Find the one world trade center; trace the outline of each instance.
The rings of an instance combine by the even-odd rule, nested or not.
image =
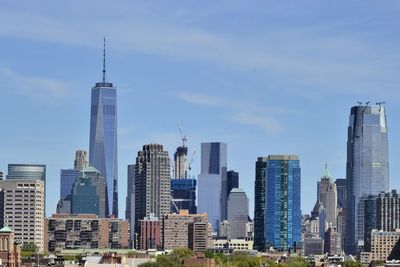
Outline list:
[[[102,82],[96,83],[91,92],[91,105],[90,130],[89,164],[99,170],[105,178],[106,184],[106,195],[105,197],[106,205],[105,215],[107,216],[112,215],[118,218],[118,199],[117,146],[117,104],[116,87],[114,87],[112,83],[106,81],[105,56],[105,46],[104,44],[103,63],[103,78]]]

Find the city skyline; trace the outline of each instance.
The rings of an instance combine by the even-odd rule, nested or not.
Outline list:
[[[53,22],[65,22],[67,17],[80,19],[78,10],[67,9],[57,18],[32,6],[31,16],[24,17],[35,36],[24,28],[14,32],[11,25],[21,25],[15,21],[26,13],[17,10],[18,4],[9,2],[1,12],[6,20],[0,30],[1,47],[6,53],[0,63],[0,79],[5,89],[0,90],[0,99],[7,99],[0,107],[3,117],[3,129],[0,140],[0,170],[7,174],[7,164],[18,163],[46,164],[48,188],[59,188],[59,171],[70,166],[76,149],[88,149],[90,101],[90,85],[101,78],[101,52],[103,34],[108,37],[110,78],[118,88],[119,110],[119,215],[123,217],[126,189],[126,166],[134,161],[136,153],[144,143],[162,143],[171,156],[181,141],[175,124],[179,123],[187,137],[189,150],[197,150],[191,175],[198,176],[200,168],[200,142],[223,142],[228,144],[228,166],[241,174],[240,186],[246,191],[250,200],[254,198],[254,163],[257,158],[271,154],[298,154],[302,160],[302,213],[309,213],[315,202],[315,194],[306,195],[308,185],[314,187],[327,160],[334,180],[346,176],[346,130],[350,108],[360,100],[377,102],[385,99],[389,129],[390,190],[399,188],[400,183],[393,174],[400,172],[397,166],[400,128],[396,123],[400,117],[397,89],[398,79],[394,73],[398,68],[398,36],[386,41],[378,39],[397,30],[393,26],[381,31],[387,25],[396,24],[398,7],[382,7],[366,1],[356,18],[344,10],[344,6],[319,4],[321,14],[330,16],[317,29],[306,23],[320,21],[316,15],[309,14],[303,7],[293,20],[289,20],[292,8],[270,4],[276,15],[245,7],[245,15],[236,16],[241,6],[234,5],[226,11],[217,6],[208,14],[197,12],[193,4],[167,16],[163,5],[151,13],[148,6],[141,4],[132,5],[154,15],[162,14],[156,24],[167,22],[162,44],[168,45],[169,36],[178,49],[166,46],[164,50],[157,44],[155,24],[142,28],[147,19],[140,15],[137,21],[128,20],[131,15],[117,8],[130,25],[138,25],[132,33],[135,40],[123,38],[121,32],[113,33],[114,22],[108,28],[92,25],[83,27],[82,32],[94,29],[94,33],[74,38],[70,34],[75,25],[69,24],[64,28]],[[291,36],[279,35],[268,28],[263,33],[275,33],[276,42],[283,45],[281,53],[270,39],[255,38],[254,32],[247,33],[248,42],[233,43],[252,26],[261,31],[258,21],[266,13],[268,21]],[[47,191],[47,215],[54,213],[59,191]],[[140,118],[140,111],[151,101],[160,107],[148,113],[147,121]],[[54,39],[38,30],[41,22],[55,28]],[[197,15],[187,29],[178,22],[188,20],[185,11]],[[234,32],[220,33],[232,25],[248,23]],[[254,51],[262,53],[261,64],[250,51],[254,44]],[[220,14],[224,17],[221,28],[213,29]],[[193,40],[183,38],[187,32],[194,32]],[[376,25],[368,20],[372,17],[379,18],[380,24]],[[105,14],[106,10],[96,5],[97,14]],[[294,47],[287,41],[291,39],[303,46]],[[279,62],[267,59],[275,53]],[[365,27],[369,27],[368,32],[377,37],[366,36]],[[317,57],[307,54],[313,47]],[[253,201],[250,201],[250,216],[253,214]],[[360,6],[350,3],[350,11]],[[39,22],[33,14],[40,16],[45,20]],[[266,42],[270,44],[265,51],[261,49]],[[304,67],[300,75],[290,76]],[[287,19],[286,23],[278,18],[279,14]],[[51,11],[55,6],[49,5],[45,11]],[[324,36],[324,29],[330,33],[330,37]],[[82,11],[88,11],[89,7],[82,6]],[[112,18],[106,17],[105,22],[112,22]],[[339,48],[332,48],[331,43],[335,43]],[[347,65],[343,72],[337,69]],[[302,61],[303,56],[312,58]],[[190,51],[199,51],[189,56]]]

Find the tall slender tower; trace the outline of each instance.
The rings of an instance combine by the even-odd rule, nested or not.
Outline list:
[[[364,196],[369,195],[375,195],[383,191],[387,192],[389,188],[388,151],[387,126],[385,111],[383,103],[377,103],[377,105],[371,106],[367,104],[352,107],[349,119],[347,150],[347,163],[346,168],[347,190],[347,199],[345,249],[345,253],[355,253],[358,244],[362,244],[364,233],[363,221],[358,216],[359,199]]]
[[[227,219],[227,144],[219,142],[201,143],[201,172],[198,177],[198,213],[208,213],[208,219],[212,226],[212,231],[218,231],[219,223]]]
[[[99,170],[106,180],[106,215],[113,215],[118,218],[118,188],[117,159],[117,102],[116,87],[114,87],[112,83],[106,82],[105,55],[105,39],[104,39],[103,62],[103,81],[98,83],[92,88],[91,99],[90,135],[89,164]]]
[[[135,170],[135,226],[139,232],[138,226],[140,226],[139,221],[153,214],[160,219],[165,215],[170,213],[170,203],[171,199],[170,184],[170,160],[167,151],[163,150],[163,146],[159,144],[147,144],[149,145],[144,145],[142,150],[138,152],[136,159]]]
[[[263,251],[265,249],[264,226],[265,203],[266,183],[266,177],[267,163],[268,157],[258,157],[255,166],[255,173],[254,196],[254,248],[259,251]]]
[[[265,215],[264,220],[265,230],[265,241],[268,247],[271,246],[278,249],[287,250],[291,248],[295,250],[301,240],[301,212],[300,197],[301,177],[300,161],[297,155],[270,155],[267,160],[265,202]]]

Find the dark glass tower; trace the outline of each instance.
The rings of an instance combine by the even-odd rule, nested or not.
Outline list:
[[[197,183],[195,179],[171,179],[171,212],[175,213],[179,213],[180,210],[188,210],[190,214],[197,214],[196,197],[196,189]]]
[[[357,215],[363,213],[358,211],[359,203],[360,198],[367,195],[376,195],[381,192],[387,192],[389,188],[388,151],[387,127],[385,111],[383,104],[378,102],[376,106],[369,106],[367,102],[367,105],[361,105],[352,107],[349,119],[347,148],[347,163],[346,168],[347,190],[346,221],[345,253],[355,253],[357,246],[362,244],[364,233],[363,220]]]
[[[233,188],[239,188],[239,173],[232,170],[231,170],[227,172],[227,194],[229,197],[229,194]]]
[[[254,211],[254,248],[262,252],[265,248],[264,231],[264,224],[265,202],[265,181],[266,175],[267,157],[258,157],[255,166],[255,186],[254,190],[255,194]]]
[[[301,177],[300,162],[298,157],[294,155],[269,155],[267,162],[265,204],[265,215],[264,219],[265,231],[265,240],[267,247],[271,246],[277,249],[286,250],[295,249],[301,240],[301,219],[300,196]]]
[[[92,88],[91,99],[90,135],[89,165],[98,169],[105,178],[106,182],[106,215],[113,215],[118,218],[118,188],[117,159],[117,104],[116,87],[111,83],[105,81],[105,53],[104,51],[103,70],[103,81],[97,84]]]

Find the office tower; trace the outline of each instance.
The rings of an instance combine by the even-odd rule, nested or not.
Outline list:
[[[239,173],[232,170],[231,170],[227,172],[227,192],[228,196],[229,194],[233,188],[239,188]]]
[[[31,179],[7,179],[0,182],[0,188],[6,192],[4,198],[4,208],[5,212],[4,217],[4,224],[14,230],[15,238],[23,244],[35,243],[41,253],[43,250],[44,243],[43,245],[44,230],[43,226],[44,220],[44,205],[45,201],[44,194],[44,181]]]
[[[335,181],[337,193],[337,207],[342,209],[345,208],[347,192],[346,179],[336,179]]]
[[[106,216],[111,214],[118,218],[118,179],[117,168],[118,164],[117,157],[117,100],[116,87],[114,87],[112,83],[106,82],[105,76],[106,72],[105,67],[105,50],[104,48],[103,63],[103,81],[95,84],[91,92],[90,134],[89,165],[94,167],[99,170],[101,174],[105,177],[106,183],[106,204]]]
[[[179,214],[168,214],[164,216],[163,221],[163,244],[164,250],[180,248],[188,248],[189,244],[189,224],[197,222],[208,223],[207,214],[204,213],[200,214],[189,214],[187,210],[181,210]]]
[[[6,179],[11,179],[9,180],[17,179],[38,180],[40,180],[44,182],[44,211],[46,215],[46,165],[32,164],[8,164],[8,174],[6,175]]]
[[[81,175],[90,179],[92,184],[96,186],[97,192],[96,192],[99,198],[99,217],[102,218],[108,217],[106,215],[106,182],[104,177],[96,168],[92,167],[87,167],[81,170]]]
[[[207,250],[208,244],[208,223],[206,222],[193,222],[188,224],[188,248],[194,252],[195,253],[199,253],[199,252],[203,253]]]
[[[321,203],[325,209],[326,213],[326,220],[327,228],[332,227],[336,229],[337,221],[337,194],[336,185],[333,181],[329,171],[326,163],[324,173],[321,179],[318,183],[318,196],[317,201]]]
[[[349,119],[347,150],[347,162],[346,169],[347,191],[346,220],[345,251],[348,253],[354,253],[358,244],[363,241],[363,227],[358,227],[357,213],[357,209],[360,197],[364,195],[375,195],[382,191],[387,193],[389,184],[387,127],[385,111],[383,104],[378,102],[376,106],[369,106],[369,101],[366,106],[362,105],[352,107]]]
[[[61,169],[60,172],[60,200],[62,200],[69,195],[71,195],[71,192],[74,184],[76,180],[80,175],[80,170],[72,169]]]
[[[377,229],[387,231],[392,231],[396,229],[400,229],[400,197],[396,190],[392,190],[391,192],[385,193],[383,192],[379,193],[376,199],[376,221]]]
[[[20,267],[21,265],[21,246],[16,242],[15,242],[13,230],[8,227],[4,227],[0,229],[0,246],[1,244],[0,257],[1,264],[2,266],[13,267]]]
[[[187,179],[181,178],[183,179],[171,179],[171,213],[179,213],[180,210],[188,210],[192,214],[197,213],[196,198],[196,189],[197,181],[194,179]]]
[[[301,175],[300,162],[298,156],[294,155],[269,155],[267,162],[266,187],[265,228],[265,242],[274,248],[286,250],[297,248],[297,243],[301,241],[301,220],[300,197],[300,191]]]
[[[45,219],[45,252],[54,252],[66,249],[103,249],[107,248],[112,249],[129,248],[129,223],[121,219],[111,218],[98,218],[93,214],[54,214],[51,218]]]
[[[3,180],[4,178],[4,174],[0,169],[0,180]]]
[[[156,249],[161,249],[162,247],[161,228],[161,222],[158,218],[153,215],[155,214],[150,214],[150,216],[146,217],[141,220],[139,220],[139,225],[140,229],[139,234],[139,249],[141,250]]]
[[[209,143],[201,143],[201,172],[198,177],[198,212],[203,213],[203,212],[208,214],[208,219],[212,226],[212,231],[218,232],[219,223],[227,218],[227,150],[227,146],[225,143],[215,142]]]
[[[254,203],[254,246],[256,250],[260,251],[264,251],[265,248],[264,229],[265,200],[266,184],[265,185],[266,177],[267,161],[268,157],[258,157],[255,166]]]
[[[71,214],[96,214],[98,217],[100,214],[100,200],[98,192],[98,188],[97,184],[92,182],[90,178],[82,174],[77,180],[72,190],[72,197]]]
[[[328,224],[326,222],[326,210],[322,203],[317,201],[311,213],[311,216],[312,220],[315,220],[315,223],[318,223],[318,236],[322,238],[323,240],[325,232],[328,228]]]
[[[85,150],[77,150],[75,154],[74,167],[74,169],[79,171],[87,167],[88,167],[87,151]]]
[[[249,213],[249,200],[246,194],[242,189],[238,188],[234,188],[230,193],[228,199],[228,213],[229,231],[228,238],[232,239],[245,238],[246,236],[246,225],[248,221]]]
[[[142,219],[149,216],[152,212],[156,217],[161,218],[166,214],[170,214],[170,203],[171,199],[170,190],[170,162],[168,152],[163,150],[163,146],[159,144],[149,144],[143,146],[143,150],[139,151],[136,159],[135,172],[135,225]]]
[[[362,203],[363,211],[363,215],[358,217],[363,217],[363,221],[362,221],[364,228],[364,251],[370,251],[371,247],[371,233],[373,229],[376,229],[377,225],[377,205],[376,207],[377,197],[374,195],[371,195],[367,196],[361,197],[359,203]]]
[[[135,217],[135,164],[131,164],[127,166],[127,190],[126,205],[125,218],[130,224],[130,232],[131,236],[130,237],[131,244],[132,246],[134,241]]]
[[[174,179],[182,179],[189,178],[187,170],[188,170],[188,164],[187,159],[188,149],[183,143],[183,146],[179,146],[174,154]]]

